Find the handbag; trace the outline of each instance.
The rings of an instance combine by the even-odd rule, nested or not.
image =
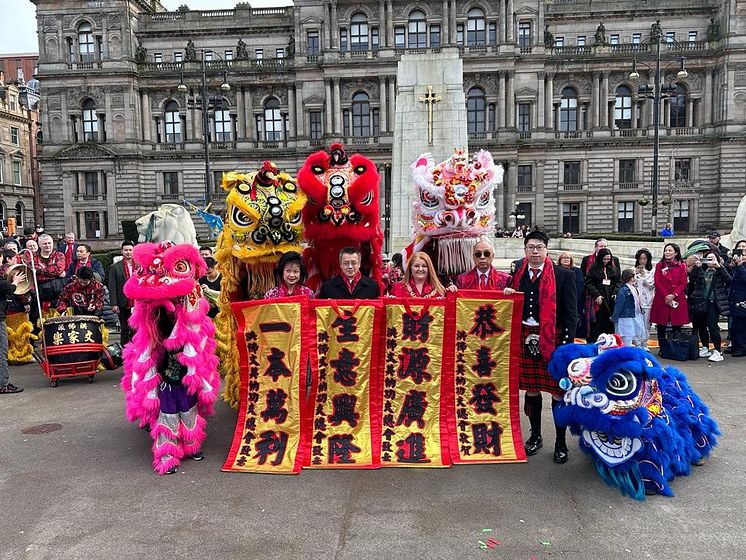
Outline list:
[[[679,361],[684,361],[695,360],[699,358],[698,340],[696,334],[689,329],[683,330],[668,333],[668,337],[664,340],[660,340],[660,347],[659,354],[662,358]]]

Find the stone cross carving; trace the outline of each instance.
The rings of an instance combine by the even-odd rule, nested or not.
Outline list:
[[[424,97],[420,97],[419,101],[427,104],[428,116],[428,145],[433,146],[433,104],[441,101],[441,97],[434,94],[432,86],[427,86],[427,93]]]

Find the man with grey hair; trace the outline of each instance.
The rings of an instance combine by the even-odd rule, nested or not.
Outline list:
[[[474,268],[458,276],[456,284],[459,289],[492,290],[502,290],[507,286],[510,281],[510,275],[499,271],[493,267],[492,263],[495,253],[494,247],[488,239],[483,237],[476,244],[473,249]]]

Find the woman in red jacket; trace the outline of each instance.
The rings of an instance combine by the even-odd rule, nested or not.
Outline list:
[[[663,257],[656,265],[654,276],[654,282],[656,289],[651,310],[651,322],[656,324],[659,343],[666,339],[666,333],[667,325],[670,324],[673,331],[681,330],[681,327],[689,322],[688,308],[686,296],[687,277],[688,277],[686,265],[682,258],[679,246],[674,243],[668,243],[664,246]]]
[[[417,252],[411,256],[407,264],[403,280],[394,284],[391,289],[389,295],[396,297],[413,297],[436,298],[444,297],[447,291],[456,291],[455,286],[444,287],[438,278],[431,260],[427,253],[421,252]]]

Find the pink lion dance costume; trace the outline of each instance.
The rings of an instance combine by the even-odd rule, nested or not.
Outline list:
[[[128,421],[138,421],[140,427],[149,426],[153,442],[153,469],[160,474],[173,474],[184,457],[202,458],[201,446],[205,437],[206,415],[211,415],[219,386],[214,325],[208,316],[209,304],[203,297],[197,279],[206,273],[206,266],[196,247],[187,244],[175,245],[169,241],[158,243],[146,243],[135,246],[133,256],[138,270],[125,284],[124,293],[136,303],[129,323],[137,331],[123,353],[125,374],[120,383],[125,396]]]

